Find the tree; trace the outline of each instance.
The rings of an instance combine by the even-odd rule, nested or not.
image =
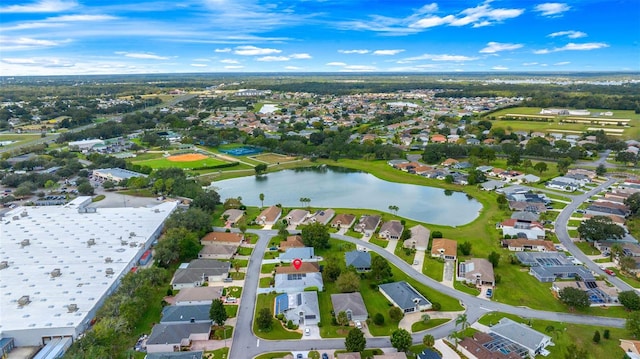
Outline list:
[[[193,198],[191,206],[202,209],[202,210],[212,212],[214,211],[216,205],[220,204],[220,196],[217,192],[212,190],[203,191]]]
[[[622,246],[620,243],[616,243],[612,245],[610,249],[610,257],[611,261],[618,260],[616,259],[624,255],[624,251]]]
[[[472,248],[472,244],[468,241],[466,241],[461,244],[460,245],[460,249],[462,254],[466,256],[466,255],[470,255]]]
[[[264,193],[260,193],[259,196],[259,198],[261,202],[261,208],[263,208],[264,204],[263,205],[265,197]]]
[[[350,293],[359,290],[360,284],[360,280],[359,276],[355,273],[350,271],[346,271],[341,273],[336,280],[336,285],[339,291],[343,293]]]
[[[632,217],[633,216],[638,216],[640,213],[640,192],[635,192],[637,193],[634,193],[624,200],[624,204],[628,206],[631,212]]]
[[[392,332],[390,337],[390,341],[393,347],[397,349],[400,352],[406,352],[412,344],[412,338],[410,334],[407,330],[403,329],[397,329]]]
[[[371,270],[369,274],[370,278],[374,279],[377,283],[381,283],[392,277],[392,273],[391,268],[387,260],[380,256],[374,256],[371,262]]]
[[[364,334],[359,328],[354,328],[349,331],[345,340],[345,347],[348,352],[361,352],[365,349],[366,345],[366,340]]]
[[[623,238],[626,234],[624,229],[613,222],[612,219],[606,216],[595,216],[582,222],[578,228],[578,232],[581,238],[591,241],[614,240]]]
[[[346,326],[349,324],[349,320],[346,312],[344,311],[340,311],[336,317],[336,320],[338,324],[342,326]]]
[[[423,338],[423,345],[424,345],[429,348],[431,348],[434,346],[435,342],[435,338],[430,334],[425,334]]]
[[[632,270],[636,267],[636,263],[634,259],[630,256],[623,256],[618,259],[618,263],[622,272],[631,273],[631,269]]]
[[[328,242],[330,237],[327,226],[321,223],[317,222],[308,225],[303,228],[301,234],[302,240],[305,246],[312,247],[319,249],[328,248]]]
[[[518,166],[521,162],[521,157],[519,152],[514,152],[510,153],[507,159],[507,166]]]
[[[640,338],[640,311],[634,311],[629,314],[629,315],[626,322],[626,329],[630,331],[632,335],[636,338]]]
[[[616,154],[615,160],[619,162],[621,162],[626,165],[631,164],[635,165],[638,159],[636,155],[630,152],[625,151],[621,151]]]
[[[455,324],[456,329],[460,324],[462,330],[465,330],[470,324],[468,321],[467,314],[462,313],[464,314],[460,314],[456,317]]]
[[[258,176],[262,175],[263,173],[267,171],[267,165],[265,164],[259,164],[254,167],[255,175]]]
[[[559,295],[560,300],[567,305],[572,308],[582,309],[589,307],[590,303],[588,294],[580,289],[571,287],[567,287],[560,290]]]
[[[609,329],[605,329],[603,333],[603,338],[608,340],[609,338],[610,340],[610,331]]]
[[[210,318],[215,324],[219,326],[223,326],[228,317],[223,301],[220,299],[213,299],[210,310]]]
[[[334,282],[335,282],[338,277],[340,276],[341,272],[341,268],[337,261],[334,257],[331,257],[326,264],[322,273],[325,281]]]
[[[211,215],[199,208],[192,207],[184,211],[177,210],[173,212],[165,222],[165,229],[176,228],[182,227],[199,235],[202,236],[211,230]]]
[[[593,339],[592,339],[595,344],[598,344],[600,342],[601,338],[600,332],[597,329],[594,334]]]
[[[384,316],[380,313],[376,313],[373,318],[373,320],[374,324],[379,326],[383,325],[385,320],[384,321]]]
[[[598,176],[602,176],[607,173],[607,169],[604,164],[603,165],[602,163],[598,165],[596,169],[596,173]]]
[[[389,313],[388,313],[391,320],[395,322],[399,322],[403,317],[404,315],[403,310],[395,306],[393,306],[389,309]]]
[[[263,331],[269,331],[272,329],[273,321],[273,316],[270,309],[268,308],[261,308],[256,319],[257,324],[259,329]]]
[[[523,167],[526,173],[527,169],[532,167],[532,161],[529,159],[525,159],[522,164]]]
[[[499,265],[500,257],[502,256],[498,253],[494,251],[492,251],[489,255],[488,257],[489,263],[490,261],[494,269],[495,268]]]
[[[446,175],[444,180],[445,182],[445,183],[449,184],[453,183],[454,179],[455,178],[451,175]]]
[[[545,331],[546,333],[554,335],[556,338],[556,340],[560,333],[560,332],[557,328],[552,325],[548,325],[545,329]]]
[[[640,297],[636,291],[624,291],[620,293],[619,292],[618,297],[620,302],[626,309],[631,310],[640,310]]]
[[[548,170],[548,167],[546,163],[544,162],[538,162],[532,167],[537,171],[538,171],[540,175],[544,172]]]
[[[579,348],[574,344],[569,344],[567,347],[567,351],[564,355],[564,359],[587,359],[591,357],[587,350],[583,348]]]
[[[93,186],[89,183],[87,182],[85,182],[78,185],[77,189],[80,195],[92,195],[94,194],[94,190]]]
[[[399,207],[395,205],[391,205],[387,208],[395,214],[397,214],[397,213],[399,209]]]

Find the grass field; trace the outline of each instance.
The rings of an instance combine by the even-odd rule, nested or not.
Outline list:
[[[510,114],[523,115],[539,116],[540,108],[524,107],[517,107],[502,110],[492,113],[488,116],[498,119],[494,122],[494,127],[511,128],[515,131],[526,131],[555,132],[574,131],[579,134],[592,127],[618,130],[623,129],[622,137],[627,138],[640,138],[640,115],[636,114],[632,111],[617,110],[613,111],[613,116],[602,116],[598,117],[588,116],[549,116],[549,122],[537,121],[513,120],[499,119]],[[599,125],[595,123],[574,123],[560,122],[561,120],[568,121],[573,121],[574,118],[581,118],[585,117],[592,121],[603,120],[629,119],[630,127],[622,127],[613,122],[611,125]],[[596,113],[610,111],[601,109],[589,109],[592,114]]]
[[[172,161],[166,158],[158,158],[146,160],[139,160],[136,158],[132,163],[136,164],[150,167],[154,169],[175,167],[185,169],[196,169],[201,167],[210,166],[214,166],[224,164],[228,162],[219,159],[209,158],[194,161],[182,162]]]
[[[433,328],[446,323],[450,321],[450,319],[443,318],[439,318],[437,319],[431,319],[426,322],[420,321],[413,323],[411,327],[411,330],[413,333]]]
[[[253,156],[250,156],[250,158],[260,162],[264,162],[270,164],[278,163],[283,162],[295,160],[295,157],[291,157],[277,154],[273,153],[264,153],[266,154],[261,154]]]
[[[253,324],[253,330],[256,335],[257,336],[264,339],[276,340],[285,339],[299,339],[303,336],[301,332],[290,331],[285,329],[282,325],[281,322],[274,317],[272,330],[267,332],[259,329],[255,320]],[[269,308],[273,312],[274,301],[277,294],[273,293],[268,294],[258,294],[255,310],[255,319],[262,308]]]

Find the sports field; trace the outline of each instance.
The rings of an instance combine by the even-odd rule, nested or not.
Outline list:
[[[263,162],[271,164],[291,161],[296,159],[293,157],[271,153],[266,153],[268,154],[262,154],[254,156],[251,156],[250,158]]]
[[[227,162],[200,154],[183,154],[160,158],[137,161],[131,161],[135,164],[148,166],[154,169],[173,167],[187,169],[195,169],[205,167],[220,165]]]
[[[580,134],[588,130],[597,130],[601,129],[613,136],[619,136],[622,138],[638,138],[640,135],[640,115],[631,111],[617,110],[611,111],[603,109],[589,109],[591,116],[564,116],[540,115],[541,108],[525,107],[517,107],[501,110],[490,114],[489,117],[495,117],[494,126],[505,128],[509,127],[514,131],[538,131],[547,133],[556,132],[562,132],[568,134]],[[606,112],[612,112],[612,116],[596,115]],[[518,116],[522,120],[511,119]],[[527,120],[528,119],[539,119],[539,121]],[[509,119],[504,119],[507,117],[513,117]]]

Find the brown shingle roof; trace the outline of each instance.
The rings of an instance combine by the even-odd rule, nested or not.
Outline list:
[[[304,245],[301,236],[297,235],[292,235],[294,236],[288,236],[286,240],[280,242],[280,248],[284,249],[291,248],[295,248],[304,247]]]
[[[457,254],[457,242],[454,240],[442,238],[433,239],[431,253],[438,256],[441,254],[440,250],[442,249],[444,250],[443,255],[456,256]]]
[[[238,243],[242,241],[243,237],[240,233],[216,232],[210,232],[204,236],[201,240],[203,242],[208,242],[206,241],[215,242]]]
[[[315,273],[319,272],[319,268],[317,263],[313,262],[303,262],[298,270],[293,265],[287,266],[280,266],[275,268],[276,275],[277,274],[301,273]]]

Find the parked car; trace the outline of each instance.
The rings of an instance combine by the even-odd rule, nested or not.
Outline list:
[[[303,356],[300,352],[299,355],[298,353],[296,358],[301,359],[303,358]]]
[[[323,353],[321,357],[323,359],[329,359],[329,357],[327,353]]]
[[[493,297],[492,296],[492,289],[487,289],[486,293],[486,297],[489,298]]]
[[[615,276],[616,276],[616,273],[614,272],[610,269],[604,269],[604,272],[608,274],[608,275]]]
[[[360,321],[355,321],[355,327],[359,329],[362,329],[362,325]]]
[[[305,328],[305,329],[304,331],[306,336],[309,336],[310,334],[310,330],[309,328]]]

